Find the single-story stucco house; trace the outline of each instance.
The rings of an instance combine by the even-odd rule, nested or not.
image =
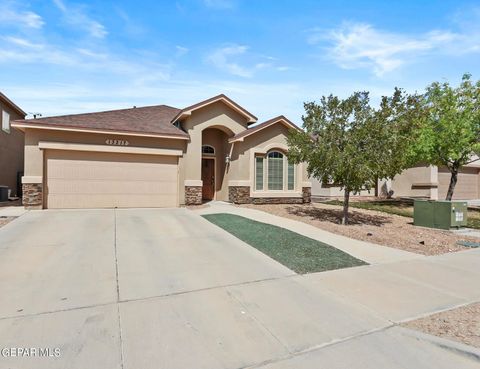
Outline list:
[[[97,208],[130,207],[175,207],[180,205],[201,204],[203,200],[220,200],[238,203],[310,203],[310,185],[304,164],[288,164],[286,138],[289,130],[299,128],[282,115],[255,126],[258,118],[223,94],[182,109],[161,105],[100,112],[14,121],[12,125],[25,133],[25,165],[23,181],[23,202],[27,208]]]
[[[24,136],[22,132],[11,128],[12,121],[25,118],[26,113],[18,106],[0,91],[0,122],[1,126],[0,135],[0,186],[6,186],[11,197],[19,196],[21,193],[21,186],[20,179],[23,171],[24,163]]]
[[[379,180],[377,188],[369,191],[361,191],[360,196],[376,196],[385,197],[389,191],[392,191],[394,198],[406,197],[407,198],[425,198],[435,200],[443,200],[446,196],[450,182],[451,175],[448,169],[444,167],[422,165],[418,165],[404,171],[392,180]],[[472,200],[480,198],[480,159],[465,166],[460,170],[454,192],[453,200]],[[311,194],[315,198],[342,197],[343,193],[338,186],[321,184],[318,180],[311,178],[312,185]]]

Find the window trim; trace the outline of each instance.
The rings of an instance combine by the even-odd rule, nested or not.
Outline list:
[[[267,182],[266,191],[271,192],[284,192],[285,190],[285,161],[286,155],[281,151],[273,149],[268,152],[266,156],[267,176]],[[275,153],[279,153],[282,157],[282,165],[281,163],[282,173],[281,177],[282,181],[281,186],[283,188],[279,189],[270,189],[269,187],[270,183],[269,180],[269,163],[270,155]]]
[[[216,155],[216,151],[214,146],[205,144],[206,145],[202,145],[201,150],[202,156],[214,156]],[[213,152],[204,152],[204,148],[208,148],[212,149]]]
[[[265,181],[266,183],[265,176],[265,156],[263,155],[255,155],[254,162],[254,191],[259,191],[257,192],[264,191],[265,189]],[[260,190],[257,186],[257,173],[258,175],[257,168],[257,159],[261,159],[262,167],[261,180],[262,184],[262,188]]]
[[[253,168],[254,171],[253,176],[253,180],[252,193],[259,193],[263,194],[268,193],[277,194],[286,193],[293,194],[297,193],[297,184],[298,164],[293,164],[293,188],[288,190],[288,157],[284,150],[281,150],[277,148],[273,148],[264,153],[260,152],[254,153]],[[282,155],[283,159],[282,164],[282,189],[272,190],[268,188],[269,183],[268,178],[268,163],[269,155],[273,152],[277,152]],[[263,189],[257,189],[257,162],[258,158],[262,158],[263,162],[263,171],[262,175]]]
[[[2,122],[1,120],[2,126],[2,131],[6,132],[6,133],[10,134],[11,130],[10,114],[5,110],[2,110]],[[5,125],[5,120],[8,123],[6,124]]]
[[[288,158],[287,156],[286,165],[286,169],[287,167],[286,174],[286,191],[295,191],[296,186],[297,170],[297,165],[293,163],[292,162],[293,170],[293,187],[291,190],[287,187],[289,187],[288,176],[289,175],[288,171],[289,165]]]

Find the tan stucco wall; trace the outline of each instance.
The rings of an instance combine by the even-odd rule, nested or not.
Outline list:
[[[339,188],[341,187],[335,186],[323,186],[321,182],[314,178],[311,178],[312,190],[312,196],[321,197],[344,197],[344,191]],[[356,194],[352,194],[352,196],[375,196],[375,189],[373,188],[369,191],[365,190],[360,192]]]
[[[400,174],[394,177],[390,184],[386,181],[379,181],[379,190],[381,193],[382,186],[386,185],[394,191],[393,196],[396,197],[426,197],[434,199],[437,199],[438,195],[438,191],[434,186],[438,185],[438,171],[436,166],[417,165],[404,171]],[[428,187],[432,185],[432,189]]]
[[[23,119],[24,117],[14,110],[8,105],[0,101],[0,185],[7,185],[12,191],[12,195],[17,195],[17,173],[23,171],[24,161],[24,133],[10,126],[10,134],[2,130],[2,123],[3,116],[2,111],[8,112],[10,116],[10,123],[17,119]]]
[[[252,190],[254,187],[254,159],[255,153],[262,152],[266,152],[275,149],[279,149],[286,152],[288,148],[287,144],[288,128],[282,124],[276,124],[259,131],[252,135],[245,137],[244,141],[235,143],[233,149],[232,161],[230,171],[230,181],[248,181]],[[299,164],[297,167],[295,192],[300,193],[303,186],[310,182],[307,175],[305,165]]]
[[[25,166],[24,177],[39,177],[43,182],[44,168],[44,159],[43,152],[38,145],[40,141],[51,142],[71,143],[101,145],[105,145],[106,139],[117,139],[126,140],[130,143],[128,147],[141,147],[167,149],[175,149],[185,151],[186,141],[148,137],[125,136],[114,134],[103,134],[76,132],[59,131],[39,129],[26,129],[25,134]],[[183,189],[183,182],[178,187]]]
[[[394,190],[393,197],[427,197],[433,199],[437,199],[438,195],[438,191],[435,187],[438,183],[438,170],[436,166],[431,166],[419,165],[412,168],[407,169],[400,174],[395,176],[393,180],[379,180],[378,185],[379,195],[381,196],[383,192],[390,190]],[[343,196],[343,191],[338,187],[332,186],[322,187],[321,183],[315,179],[312,179],[312,196],[336,197]],[[362,191],[359,196],[375,196],[375,191],[373,188],[370,192],[366,191]]]
[[[479,167],[467,166],[459,171],[456,184],[453,195],[453,200],[458,200],[479,199],[479,187],[480,183],[479,178]],[[443,201],[446,197],[450,183],[451,177],[451,172],[445,167],[438,167],[438,180],[439,184],[438,191],[438,198]]]
[[[185,119],[181,122],[181,126],[190,136],[190,141],[187,146],[185,154],[180,160],[180,181],[182,185],[185,180],[201,180],[201,148],[203,144],[207,144],[207,142],[203,143],[203,131],[212,128],[216,128],[224,132],[224,140],[223,153],[229,152],[231,146],[228,142],[228,138],[248,128],[246,118],[230,108],[222,102],[218,102],[194,111],[191,116]],[[216,196],[217,200],[227,200],[228,196],[228,181],[231,174],[231,170],[226,171],[221,166],[221,162],[225,161],[225,154],[223,158],[217,157],[217,173],[224,171],[224,176],[221,187],[218,181],[220,177],[217,174],[217,191]],[[212,130],[206,135],[207,140],[213,140],[216,146],[220,145],[220,133],[215,133],[216,130]],[[184,187],[181,186],[180,198],[182,205],[184,202]]]

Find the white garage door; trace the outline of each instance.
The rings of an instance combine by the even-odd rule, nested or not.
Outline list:
[[[475,168],[464,168],[458,175],[457,183],[454,190],[453,199],[463,200],[468,199],[478,199],[478,185],[479,169]],[[451,175],[447,168],[439,167],[438,172],[438,182],[439,180],[438,195],[440,200],[444,200],[448,191]]]
[[[145,155],[52,150],[46,150],[47,208],[81,208],[174,207],[178,206],[178,158],[173,156]]]

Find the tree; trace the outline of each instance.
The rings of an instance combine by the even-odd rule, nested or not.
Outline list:
[[[456,88],[452,87],[447,82],[443,83],[435,82],[427,87],[425,97],[425,106],[427,113],[427,118],[422,127],[418,149],[418,154],[422,161],[432,165],[442,165],[448,168],[451,174],[450,183],[445,200],[451,200],[453,195],[459,172],[462,167],[478,159],[476,155],[480,154],[480,81],[473,83],[469,74],[465,74],[460,85]]]
[[[293,163],[306,162],[308,174],[323,183],[333,183],[341,187],[344,192],[342,224],[348,224],[348,214],[350,195],[365,189],[369,190],[376,185],[377,178],[392,178],[410,165],[414,155],[410,154],[412,145],[415,140],[412,118],[418,116],[421,98],[416,95],[408,96],[397,88],[392,97],[384,97],[379,110],[371,109],[367,92],[356,92],[349,97],[343,100],[335,96],[322,97],[319,104],[312,102],[304,104],[306,114],[302,117],[304,124],[304,132],[291,132],[288,138],[289,158]]]
[[[305,132],[291,133],[288,139],[289,149],[289,160],[296,162],[306,162],[309,175],[324,183],[334,183],[340,186],[344,191],[343,224],[348,224],[348,215],[349,199],[351,192],[358,192],[365,188],[370,189],[374,184],[374,174],[371,169],[369,154],[369,138],[364,129],[373,114],[369,105],[368,92],[357,92],[343,100],[335,96],[322,97],[318,106],[313,102],[303,104],[306,114],[303,118]]]

